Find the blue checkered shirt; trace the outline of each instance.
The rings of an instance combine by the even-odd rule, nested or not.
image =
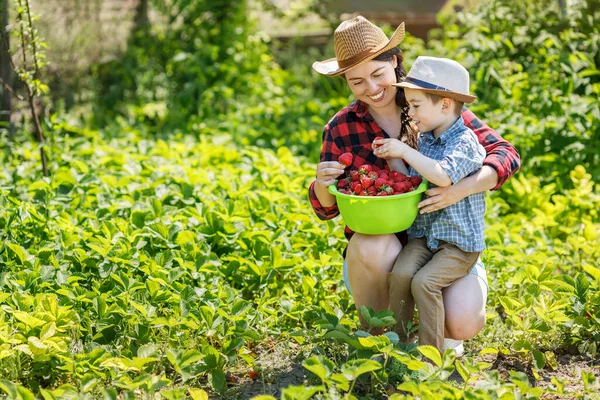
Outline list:
[[[419,214],[413,224],[408,231],[409,240],[415,238],[426,237],[428,247],[432,250],[438,249],[438,241],[442,240],[455,245],[467,252],[480,252],[485,248],[484,227],[485,202],[483,193],[477,193],[469,196],[443,209],[431,213]],[[448,174],[453,184],[477,171],[482,167],[485,156],[485,151],[472,131],[464,126],[463,117],[460,118],[446,131],[436,138],[431,131],[420,134],[418,140],[419,152],[426,156],[439,162],[444,171]],[[410,175],[420,175],[410,166],[409,171]],[[436,187],[429,182],[429,188]]]

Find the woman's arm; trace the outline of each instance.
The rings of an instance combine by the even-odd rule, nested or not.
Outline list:
[[[311,183],[308,191],[310,203],[319,219],[324,220],[334,219],[339,213],[335,197],[328,192],[327,186],[333,183],[336,177],[344,173],[344,166],[336,161],[342,152],[335,142],[330,128],[330,124],[327,124],[324,129],[323,136],[323,142],[320,157],[321,162],[317,165],[316,180]]]
[[[502,186],[511,176],[519,170],[521,164],[519,154],[515,147],[510,143],[502,138],[496,131],[492,129],[478,118],[468,108],[463,107],[462,115],[465,125],[473,131],[486,152],[486,157],[483,164],[495,170],[496,174],[496,185],[488,190],[496,190]]]
[[[481,169],[472,175],[465,178],[459,181],[455,184],[447,187],[438,187],[430,189],[426,191],[427,198],[418,204],[421,214],[427,213],[439,210],[453,204],[470,195],[488,190],[494,189],[498,184],[498,176],[497,171],[488,165],[484,165]]]

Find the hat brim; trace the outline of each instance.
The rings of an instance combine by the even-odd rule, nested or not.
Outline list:
[[[339,67],[337,59],[333,58],[322,61],[316,61],[312,64],[312,68],[317,72],[323,75],[330,76],[335,76],[340,75],[352,68],[371,60],[381,54],[389,50],[398,46],[404,38],[405,33],[404,22],[402,22],[397,28],[386,45],[384,45],[380,48],[374,50],[363,58],[348,66],[341,68]]]
[[[444,97],[452,98],[458,101],[465,103],[471,103],[477,99],[477,97],[472,95],[455,92],[444,90],[427,89],[412,83],[406,82],[393,83],[392,86],[412,89],[419,90]]]

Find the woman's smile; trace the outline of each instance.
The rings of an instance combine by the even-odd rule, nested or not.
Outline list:
[[[375,95],[371,96],[372,95],[367,95],[373,102],[377,102],[383,100],[386,89],[384,89]]]

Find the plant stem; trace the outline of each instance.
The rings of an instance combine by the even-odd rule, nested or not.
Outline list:
[[[35,98],[37,94],[36,83],[39,77],[39,64],[37,54],[37,49],[34,30],[32,25],[32,21],[29,0],[24,0],[25,7],[23,7],[23,0],[18,0],[20,10],[18,14],[18,20],[20,24],[21,36],[21,43],[23,54],[23,68],[25,69],[27,65],[25,34],[24,25],[25,21],[22,10],[25,10],[27,14],[28,28],[33,51],[34,69],[34,83],[26,82],[25,79],[21,78],[26,84],[28,91],[28,101],[31,112],[34,125],[35,137],[37,142],[41,144],[40,149],[40,155],[42,163],[42,171],[44,176],[48,176],[47,161],[43,143],[44,143],[44,136],[41,124],[34,104]]]

